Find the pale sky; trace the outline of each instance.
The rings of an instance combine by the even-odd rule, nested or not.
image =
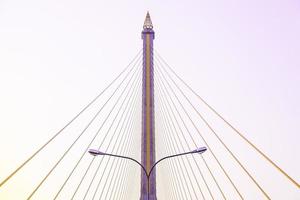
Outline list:
[[[197,93],[203,97],[296,180],[300,183],[300,148],[299,144],[300,138],[300,55],[300,2],[296,0],[264,0],[240,1],[236,0],[204,1],[189,0],[185,1],[154,0],[94,1],[70,0],[48,1],[26,0],[0,0],[0,180],[4,179],[7,175],[69,120],[116,76],[130,61],[142,47],[141,32],[146,12],[150,12],[156,34],[155,48],[184,80],[190,84]],[[289,192],[280,191],[280,186],[272,187],[272,180],[270,177],[270,193],[276,193],[275,199],[300,199],[300,192],[283,178],[282,186]],[[24,184],[20,182],[18,187],[22,188]],[[0,189],[0,199],[6,198],[2,195]],[[267,171],[260,169],[262,174]]]

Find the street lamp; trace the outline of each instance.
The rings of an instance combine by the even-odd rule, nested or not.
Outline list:
[[[94,149],[89,149],[88,151],[91,155],[96,156],[101,155],[106,156],[104,155],[109,156],[116,157],[130,160],[136,163],[141,167],[147,178],[148,187],[147,188],[147,194],[148,198],[147,199],[149,200],[150,186],[150,177],[153,170],[157,164],[166,159],[189,154],[193,154],[197,153],[201,154],[205,152],[208,149],[205,147],[201,147],[192,151],[176,154],[164,157],[160,159],[156,162],[154,164],[151,168],[149,172],[148,172],[142,164],[133,158],[130,157],[113,154],[102,152],[98,150]]]

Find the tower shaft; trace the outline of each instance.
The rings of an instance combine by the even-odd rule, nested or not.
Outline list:
[[[143,45],[143,77],[142,116],[142,140],[141,157],[142,163],[148,173],[155,162],[155,140],[154,117],[154,96],[153,61],[153,48],[154,32],[149,13],[147,13],[146,19],[144,25],[144,29],[142,33]],[[156,200],[156,174],[155,169],[151,174],[149,181],[149,200]],[[146,175],[142,171],[141,180],[141,200],[147,200],[148,196],[148,180]]]

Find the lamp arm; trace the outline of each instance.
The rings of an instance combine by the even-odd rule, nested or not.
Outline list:
[[[151,168],[148,175],[150,177],[151,174],[157,164],[166,159],[167,159],[179,156],[190,154],[194,153],[196,152],[191,151],[189,152],[188,152],[177,154],[172,155],[168,156],[162,158],[156,162],[154,164]]]
[[[145,174],[146,174],[147,177],[148,175],[148,174],[144,166],[139,162],[133,158],[125,156],[118,155],[106,153],[105,153],[101,155],[105,155],[115,157],[121,158],[133,161],[134,162],[140,166]]]

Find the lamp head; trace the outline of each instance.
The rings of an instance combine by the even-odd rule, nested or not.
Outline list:
[[[89,149],[88,151],[91,155],[95,156],[100,155],[104,155],[106,154],[98,150],[94,149]]]
[[[202,147],[198,148],[191,152],[194,153],[200,153],[200,154],[204,153],[207,149],[206,147]]]

